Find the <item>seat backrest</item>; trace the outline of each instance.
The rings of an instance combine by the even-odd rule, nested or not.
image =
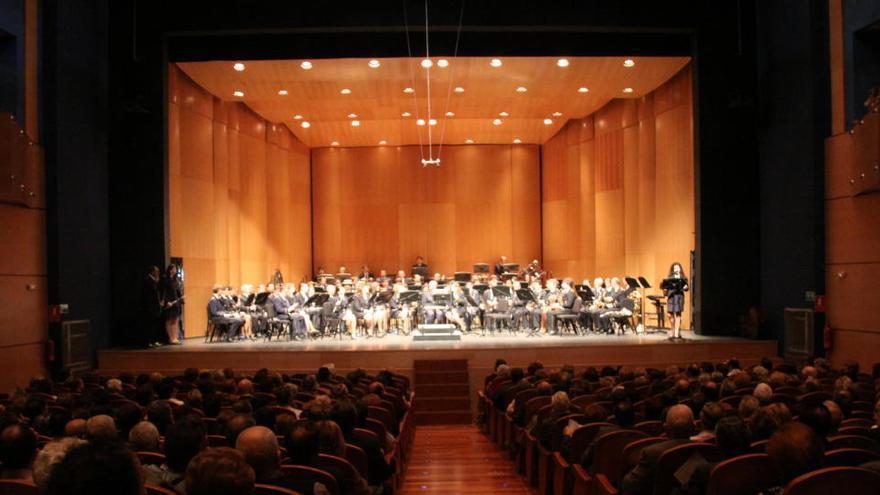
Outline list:
[[[634,425],[634,429],[641,431],[651,436],[661,436],[665,430],[662,422],[658,420],[649,420],[640,422]]]
[[[228,441],[226,437],[221,435],[207,435],[206,438],[208,447],[229,447]]]
[[[272,485],[259,484],[255,484],[253,494],[256,495],[301,495],[300,492]]]
[[[298,491],[304,493],[312,493],[315,481],[323,484],[331,495],[340,495],[338,485],[336,479],[329,473],[323,470],[306,466],[298,465],[283,465],[282,469],[287,476],[289,482]]]
[[[874,451],[878,451],[878,443],[871,438],[858,435],[839,435],[828,438],[827,448],[831,450],[843,448],[856,448]]]
[[[569,446],[569,459],[575,463],[579,462],[581,456],[590,444],[598,435],[600,429],[614,426],[610,423],[604,422],[596,422],[594,423],[587,423],[575,430],[572,434]]]
[[[387,430],[384,424],[380,421],[373,418],[367,418],[365,422],[363,427],[368,430],[374,432],[379,440],[381,445],[384,445],[387,437]]]
[[[517,404],[523,403],[527,404],[529,400],[537,396],[538,390],[535,388],[527,388],[516,393],[513,397]]]
[[[36,485],[29,481],[23,480],[0,480],[0,494],[7,495],[39,495],[40,493]]]
[[[623,452],[626,446],[640,439],[648,438],[648,435],[643,432],[635,430],[616,430],[601,435],[595,439],[594,453],[601,453],[601,455],[594,455],[592,463],[592,472],[599,473],[603,473],[611,480],[615,482],[621,479],[624,473]],[[580,456],[576,459],[571,459],[575,462],[579,462]]]
[[[817,405],[822,403],[827,400],[831,400],[832,398],[830,394],[826,392],[822,391],[816,391],[814,392],[807,393],[798,397],[798,403],[808,405]]]
[[[827,451],[824,457],[824,464],[826,467],[845,466],[859,466],[865,463],[880,460],[880,454],[866,449],[850,448],[841,448]]]
[[[710,473],[707,486],[707,495],[738,495],[748,493],[753,494],[774,486],[778,483],[777,473],[767,454],[760,453],[741,455],[718,463]]]
[[[588,406],[596,402],[597,400],[596,396],[592,394],[585,394],[576,397],[570,401],[573,404],[584,409]]]
[[[368,406],[368,418],[375,419],[379,421],[385,426],[386,430],[390,431],[394,430],[394,419],[392,414],[387,408],[375,406]]]
[[[670,448],[660,455],[655,473],[654,482],[654,494],[667,494],[680,485],[675,476],[675,472],[686,462],[693,456],[698,455],[709,462],[716,462],[722,460],[722,455],[717,446],[706,443],[689,443]]]
[[[560,451],[564,434],[564,430],[570,420],[583,425],[586,421],[586,417],[582,414],[576,413],[574,414],[569,414],[558,419],[554,423],[551,432],[551,451]]]
[[[841,427],[860,426],[858,427],[871,428],[874,424],[874,422],[868,419],[860,418],[849,418],[842,421]]]
[[[720,400],[721,403],[729,405],[734,409],[738,408],[740,403],[742,400],[743,396],[739,395],[730,395],[732,396],[725,397]]]
[[[860,494],[875,493],[880,485],[880,474],[865,469],[853,467],[828,467],[807,473],[789,482],[784,491],[784,495],[812,495],[816,494],[829,495]]]
[[[640,439],[630,443],[624,447],[622,456],[623,466],[623,472],[627,472],[633,468],[638,462],[641,455],[641,451],[647,446],[667,440],[667,438],[655,436]]]
[[[145,493],[148,495],[176,495],[175,491],[158,486],[149,484],[144,484]],[[10,492],[5,492],[0,489],[0,493],[4,493],[5,494]]]
[[[334,472],[338,473],[342,472],[347,473],[350,479],[356,479],[360,474],[354,466],[346,459],[341,457],[325,454],[319,454],[318,458],[313,463],[313,467],[332,473]],[[340,480],[336,480],[338,485]]]
[[[526,404],[526,422],[527,424],[536,413],[542,408],[550,404],[551,400],[551,396],[538,396],[536,397],[530,398]]]
[[[365,452],[361,447],[347,443],[345,453],[345,457],[365,480],[369,480],[369,463],[368,458]]]
[[[163,454],[154,452],[135,452],[140,461],[142,465],[151,465],[160,466],[165,463],[165,457]]]
[[[750,448],[750,453],[766,453],[767,446],[770,440],[761,440],[757,441],[751,443]]]
[[[853,435],[864,436],[869,438],[873,438],[872,432],[870,428],[865,427],[861,426],[843,426],[838,429],[838,435]]]

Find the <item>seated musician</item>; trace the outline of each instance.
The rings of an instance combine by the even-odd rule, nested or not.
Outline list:
[[[619,279],[615,277],[610,279],[609,285],[603,293],[602,303],[602,307],[593,313],[594,324],[598,325],[598,330],[602,333],[611,334],[615,332],[610,324],[611,320],[608,318],[602,318],[609,313],[613,314],[621,308],[617,305],[619,296],[622,291]]]
[[[380,299],[379,296],[392,290],[387,280],[380,283],[373,282],[373,290],[376,295],[372,303],[373,319],[376,335],[384,336],[388,332],[389,328],[390,311],[388,306],[387,299]]]
[[[405,271],[403,270],[398,270],[397,274],[394,280],[395,285],[396,284],[401,284],[406,285],[407,280],[406,279]]]
[[[437,288],[438,284],[436,280],[432,280],[423,288],[421,302],[424,316],[424,320],[426,324],[444,323],[445,319],[445,308],[438,306],[434,301],[434,295],[438,290]]]
[[[245,321],[240,329],[241,338],[246,339],[253,340],[252,321],[251,316],[244,311],[240,305],[242,299],[234,293],[233,287],[229,286],[225,286],[222,291],[225,310],[231,317]]]
[[[621,318],[627,318],[632,316],[634,307],[633,301],[628,297],[637,288],[625,286],[626,282],[621,283],[618,278],[612,278],[611,283],[611,288],[608,292],[612,296],[613,301],[600,316],[600,326],[604,332],[622,335],[623,331],[622,327],[618,329],[613,328],[613,322]]]
[[[513,281],[512,286],[513,323],[516,328],[520,328],[524,327],[530,330],[537,330],[540,325],[540,311],[537,307],[534,301],[521,299],[517,292],[522,288],[522,284],[518,281]]]
[[[234,336],[238,335],[240,329],[244,323],[243,319],[236,318],[226,312],[222,291],[223,287],[219,285],[214,285],[212,289],[212,296],[208,304],[208,312],[209,320],[212,324],[226,326],[227,330],[223,340],[231,341]]]
[[[367,264],[362,265],[361,273],[360,271],[357,276],[360,279],[364,280],[368,280],[374,278],[372,271],[371,273]]]
[[[556,327],[556,318],[561,315],[566,314],[571,314],[577,296],[572,289],[570,280],[566,279],[562,284],[557,305],[551,305],[546,315],[546,322],[549,333],[554,336],[557,332]]]
[[[464,293],[460,285],[456,282],[452,282],[450,291],[451,295],[451,305],[446,312],[446,320],[454,324],[463,332],[470,331],[470,326],[468,314],[468,303]]]
[[[541,326],[540,330],[541,334],[547,334],[547,315],[551,310],[560,308],[558,283],[556,279],[549,279],[539,301],[541,304]]]
[[[390,301],[390,318],[394,320],[397,329],[405,335],[409,335],[412,327],[413,313],[413,309],[411,305],[401,301],[401,293],[407,291],[407,286],[403,283],[395,283],[393,288],[394,294]]]
[[[337,294],[337,286],[333,284],[326,284],[325,289],[328,297],[321,307],[318,330],[322,337],[326,334],[328,325],[335,324],[344,304],[344,299]]]
[[[599,276],[593,280],[592,290],[594,298],[589,305],[585,305],[581,311],[581,320],[583,321],[585,328],[589,328],[590,331],[599,331],[599,322],[598,318],[605,305],[605,295],[606,291],[604,279]]]
[[[291,337],[297,340],[305,339],[309,320],[308,316],[302,311],[304,303],[301,298],[296,292],[296,286],[293,284],[285,284],[284,297],[287,301],[287,315],[288,319],[291,323]]]
[[[381,269],[377,278],[377,280],[384,283],[390,281],[390,277],[388,275],[386,270],[385,269]]]
[[[496,276],[501,277],[505,272],[505,266],[504,266],[507,262],[507,256],[502,255],[499,260],[494,267],[494,272]]]
[[[310,298],[314,295],[314,291],[310,283],[302,282],[296,295],[296,304],[298,312],[304,317],[306,329],[309,334],[313,335],[317,333],[317,322],[320,312],[320,308],[308,307],[306,305]]]
[[[364,284],[359,287],[351,301],[350,308],[350,314],[347,313],[343,318],[346,323],[350,335],[354,337],[355,333],[357,320],[362,320],[366,328],[366,335],[372,338],[374,322],[372,309],[370,305],[371,298],[370,285]]]
[[[314,281],[319,282],[323,280],[325,278],[326,274],[323,267],[319,266],[315,274]]]
[[[255,296],[253,293],[253,286],[249,284],[243,284],[240,289],[240,293],[237,297],[235,303],[234,310],[246,321],[242,328],[242,334],[247,338],[253,340],[255,331],[261,331],[265,324],[265,319],[261,310],[258,310],[254,304]],[[252,298],[253,298],[248,305],[248,299]]]

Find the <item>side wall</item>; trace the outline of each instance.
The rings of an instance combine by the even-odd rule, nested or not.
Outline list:
[[[309,150],[284,127],[269,124],[241,103],[224,102],[210,95],[171,65],[169,69],[168,114],[168,204],[170,237],[169,256],[183,258],[186,277],[187,309],[184,322],[187,336],[203,335],[206,327],[206,306],[213,283],[234,285],[267,283],[275,268],[280,268],[286,280],[297,281],[311,272],[311,224]]]
[[[591,116],[570,122],[543,146],[543,246],[545,267],[557,276],[572,276],[578,278],[643,276],[656,286],[673,261],[680,261],[690,276],[690,254],[695,244],[693,116],[690,66],[651,93],[643,98],[614,100]]]
[[[312,150],[314,214],[314,265],[333,273],[343,264],[354,274],[366,262],[373,271],[408,269],[416,256],[423,256],[432,271],[450,274],[456,271],[471,271],[474,263],[485,262],[492,264],[502,255],[521,265],[540,257],[540,176],[539,147],[535,145],[463,145],[442,147],[441,167],[421,168],[419,146],[352,148],[321,148]]]

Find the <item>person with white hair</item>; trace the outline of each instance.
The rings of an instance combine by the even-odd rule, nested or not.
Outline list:
[[[37,455],[33,465],[33,481],[41,493],[46,493],[49,478],[54,467],[65,458],[68,452],[76,447],[86,444],[86,441],[78,438],[70,437],[66,437],[59,440],[47,443],[40,451]]]
[[[752,395],[757,398],[762,406],[769,404],[773,395],[773,391],[769,384],[765,383],[759,383],[755,388]]]

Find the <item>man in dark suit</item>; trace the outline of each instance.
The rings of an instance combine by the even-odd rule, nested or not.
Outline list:
[[[159,287],[160,275],[160,269],[156,266],[150,266],[143,282],[140,302],[141,308],[141,317],[140,321],[142,328],[140,335],[138,337],[138,343],[147,345],[153,347],[161,344],[164,333],[161,316],[162,305]]]
[[[375,278],[374,277],[374,276],[372,272],[371,273],[367,264],[364,264],[360,273],[358,273],[357,277],[362,280]]]
[[[691,409],[687,405],[677,404],[668,409],[665,424],[668,440],[643,448],[638,464],[622,480],[622,492],[635,495],[652,493],[655,473],[660,456],[669,449],[687,443],[691,443],[690,437],[693,433],[694,419]]]
[[[550,334],[556,334],[556,318],[561,315],[566,314],[571,314],[577,297],[571,287],[571,282],[567,281],[563,281],[561,288],[560,299],[561,309],[552,309],[546,314],[547,329]]]

